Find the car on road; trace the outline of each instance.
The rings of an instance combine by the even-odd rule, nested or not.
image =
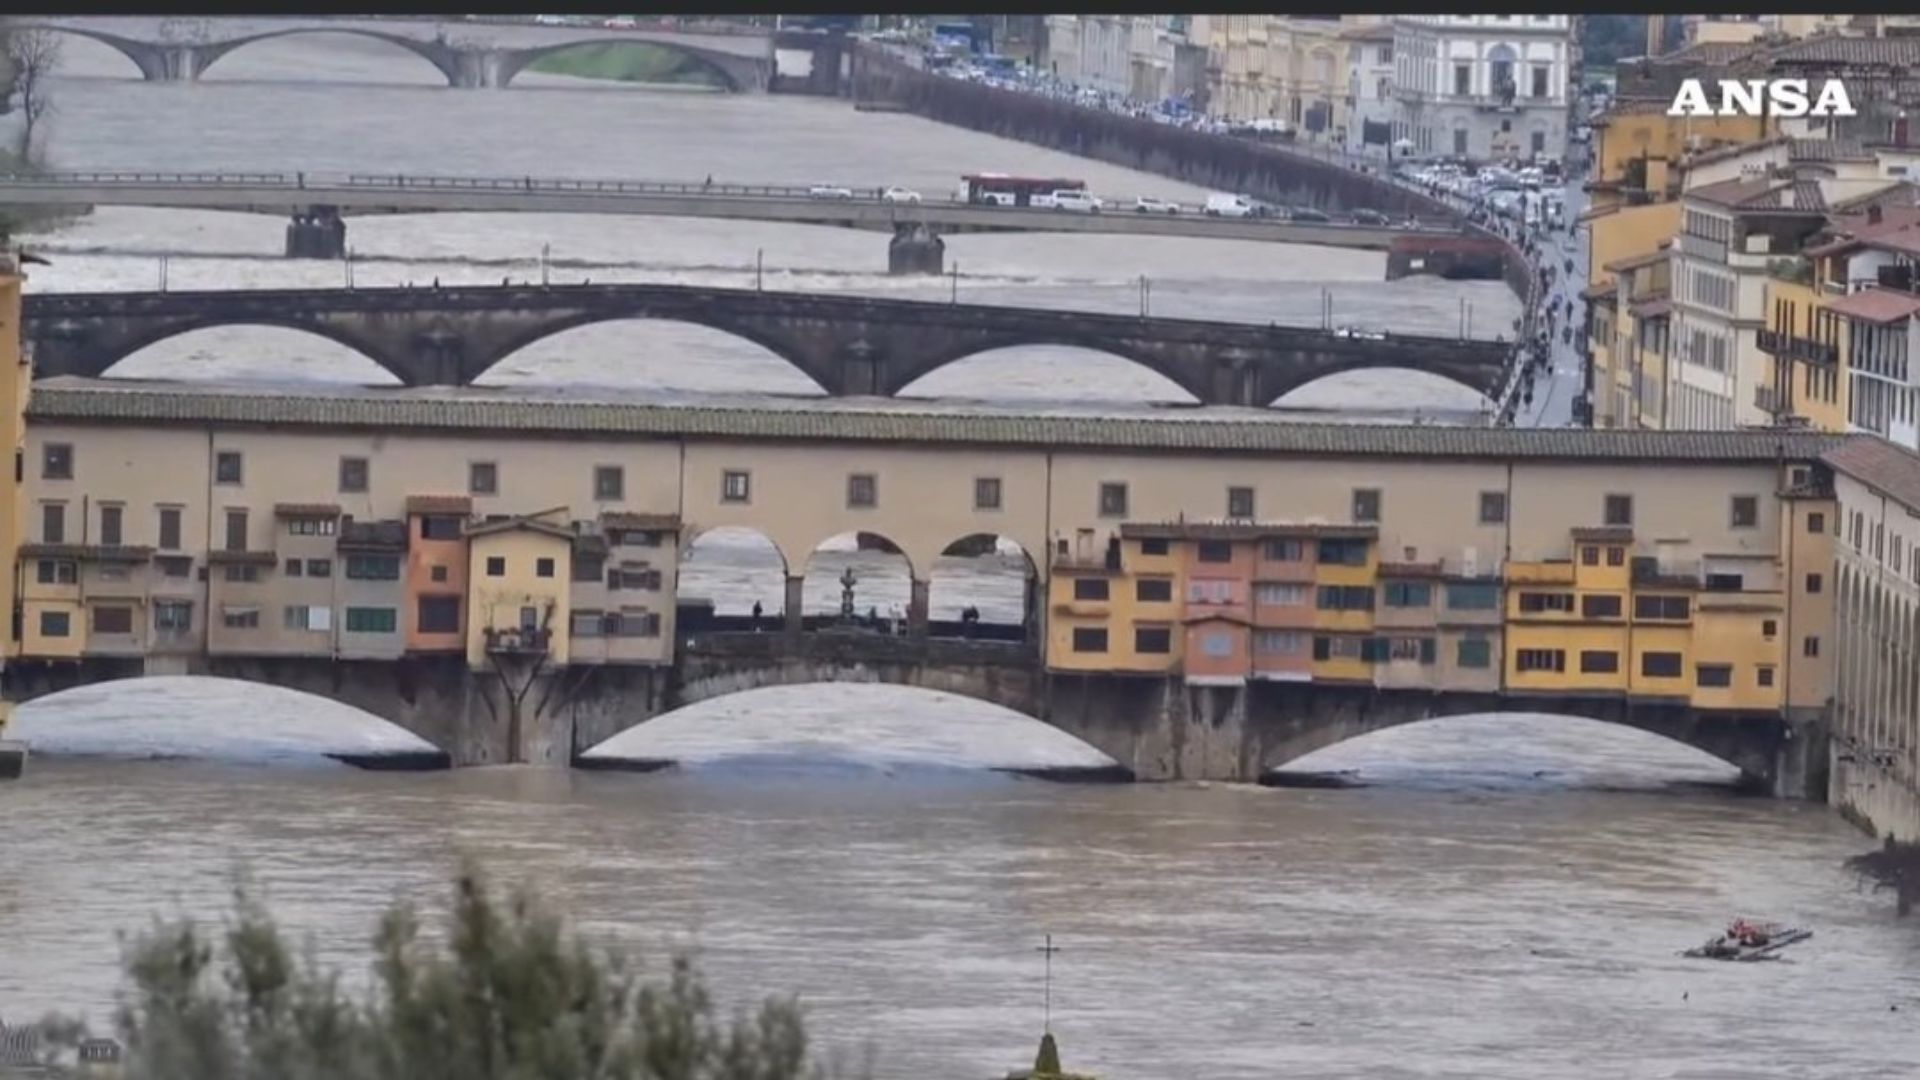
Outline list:
[[[1253,201],[1246,196],[1229,194],[1213,194],[1208,196],[1203,212],[1206,216],[1240,218],[1252,216],[1256,213]]]
[[[627,30],[636,28],[638,24],[636,19],[630,16],[616,16],[603,21],[602,26],[607,29],[620,30]]]
[[[1359,208],[1350,212],[1350,218],[1356,224],[1375,226],[1385,226],[1389,224],[1389,220],[1387,216],[1379,211],[1368,208]]]
[[[849,200],[854,197],[853,192],[848,187],[822,184],[809,187],[808,196],[815,199]]]
[[[1085,213],[1099,213],[1103,206],[1103,201],[1085,190],[1063,189],[1052,193],[1052,205],[1054,209],[1065,211]]]
[[[885,188],[881,195],[882,201],[890,203],[907,204],[919,204],[923,200],[919,192],[896,185]]]
[[[1149,196],[1140,196],[1135,199],[1134,208],[1137,213],[1161,213],[1171,215],[1181,213],[1179,204],[1167,200]]]
[[[1326,213],[1310,207],[1296,207],[1289,210],[1286,215],[1289,220],[1300,222],[1319,223],[1327,223],[1332,220]]]
[[[534,21],[536,25],[547,26],[562,26],[569,25],[566,17],[560,15],[543,14],[535,16]]]
[[[1056,209],[1056,193],[1048,192],[1034,192],[1029,195],[1028,207],[1036,209]],[[1010,202],[1002,205],[1015,205]]]

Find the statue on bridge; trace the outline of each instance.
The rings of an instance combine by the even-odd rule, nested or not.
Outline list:
[[[858,580],[851,566],[848,566],[839,579],[842,590],[840,616],[843,621],[850,622],[854,619],[854,590]]]

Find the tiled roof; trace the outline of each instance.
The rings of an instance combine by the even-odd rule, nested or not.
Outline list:
[[[471,512],[472,500],[469,496],[421,494],[408,496],[405,503],[407,512],[427,514],[467,514]]]
[[[1789,181],[1763,177],[1734,179],[1706,185],[1686,191],[1684,197],[1742,210],[1784,210],[1817,211],[1825,209],[1826,203],[1819,184],[1813,181]]]
[[[1803,65],[1920,66],[1920,38],[1861,38],[1824,35],[1788,43],[1770,50],[1766,54],[1767,61],[1776,68]]]
[[[1736,157],[1749,153],[1767,150],[1787,144],[1792,141],[1781,135],[1760,140],[1745,142],[1729,142],[1687,155],[1685,159],[1688,165],[1703,165]]]
[[[247,564],[271,566],[278,564],[278,558],[275,552],[270,550],[212,550],[207,555],[208,562],[212,564]]]
[[[1873,160],[1874,156],[1859,139],[1811,139],[1797,138],[1790,141],[1789,159],[1793,161],[1850,161]]]
[[[274,507],[274,516],[282,518],[314,518],[337,517],[343,512],[338,504],[277,503]]]
[[[652,514],[621,512],[606,512],[600,515],[600,522],[603,528],[650,531],[674,531],[679,529],[681,524],[679,516],[674,514]]]
[[[1712,65],[1724,65],[1761,52],[1761,48],[1753,43],[1737,42],[1699,42],[1673,52],[1650,58],[1649,62],[1661,66]]]
[[[106,562],[142,562],[151,557],[155,549],[147,546],[119,545],[99,545],[39,543],[22,543],[18,549],[18,554],[24,557],[37,557]]]
[[[1642,115],[1664,115],[1671,105],[1671,98],[1637,97],[1615,99],[1609,106],[1607,111],[1593,121],[1591,126],[1606,126],[1611,119],[1617,116]]]
[[[1632,528],[1625,526],[1604,526],[1600,527],[1576,527],[1571,530],[1572,540],[1583,542],[1589,541],[1599,543],[1630,543],[1634,537]]]
[[[550,536],[571,540],[575,534],[569,529],[530,517],[516,516],[498,520],[491,520],[469,525],[465,535],[476,537],[505,532],[522,530],[542,533]]]
[[[1920,311],[1920,298],[1908,293],[1874,287],[1870,287],[1829,302],[1825,308],[1841,315],[1879,324],[1888,324],[1907,318]]]
[[[110,388],[96,382],[60,380],[59,385],[35,384],[28,410],[30,421],[88,424],[216,427],[222,425],[417,433],[476,432],[497,438],[534,436],[582,439],[743,439],[773,441],[1054,447],[1208,453],[1436,458],[1772,460],[1777,450],[1809,459],[1843,436],[1815,432],[1669,431],[1504,428],[1463,426],[1289,423],[1247,418],[1244,410],[1189,408],[1167,417],[1095,416],[1010,410],[946,411],[918,407],[860,408],[824,402],[798,407],[585,402],[495,390],[465,392],[358,389],[349,393],[247,392],[186,386]]]
[[[367,521],[348,521],[341,526],[337,547],[379,550],[403,550],[407,547],[408,531],[406,522],[391,520]]]
[[[1603,270],[1616,273],[1631,271],[1650,266],[1667,261],[1671,253],[1669,248],[1661,247],[1654,251],[1615,260],[1603,265]]]
[[[1610,280],[1592,285],[1580,291],[1581,298],[1589,303],[1610,302],[1615,301],[1617,282]]]
[[[1893,206],[1883,208],[1880,222],[1869,222],[1864,214],[1846,214],[1846,224],[1843,230],[1826,242],[1807,248],[1804,254],[1814,257],[1838,253],[1865,246],[1920,252],[1920,208]]]
[[[1669,316],[1671,309],[1671,300],[1666,294],[1658,294],[1630,304],[1629,311],[1634,317],[1643,320],[1653,320]]]
[[[1920,457],[1878,437],[1863,437],[1849,440],[1822,455],[1821,460],[1837,471],[1866,484],[1911,509],[1920,510]]]

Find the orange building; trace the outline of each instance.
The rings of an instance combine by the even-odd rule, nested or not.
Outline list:
[[[1181,528],[1181,558],[1186,583],[1184,615],[1185,655],[1184,673],[1187,682],[1199,685],[1244,683],[1251,670],[1250,635],[1252,609],[1252,577],[1255,545],[1245,526],[1216,526],[1198,525]]]
[[[411,539],[407,549],[406,586],[406,650],[412,652],[462,652],[465,648],[465,603],[469,563],[466,527],[473,504],[468,496],[414,495],[406,500],[408,534]]]
[[[1253,670],[1256,678],[1301,681],[1311,680],[1317,546],[1311,536],[1298,533],[1267,535],[1256,544],[1253,589]]]

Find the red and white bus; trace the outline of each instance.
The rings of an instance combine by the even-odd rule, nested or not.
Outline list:
[[[1047,195],[1064,190],[1086,190],[1085,181],[1075,179],[1018,177],[999,173],[982,173],[962,176],[956,198],[965,203],[1010,206],[1030,206],[1035,195]]]

